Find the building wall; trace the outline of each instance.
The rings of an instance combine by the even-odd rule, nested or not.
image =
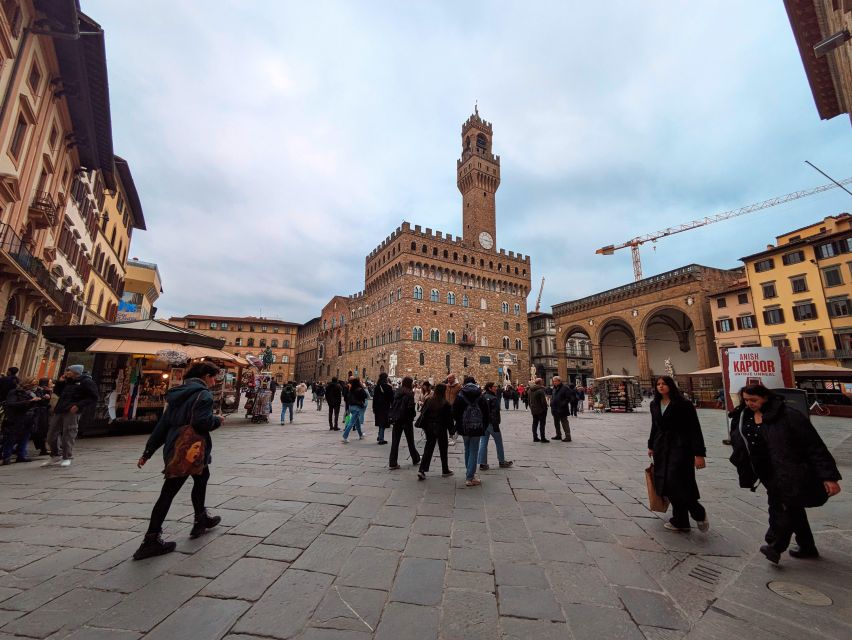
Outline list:
[[[761,345],[753,298],[753,294],[744,280],[739,286],[711,296],[710,308],[716,336],[715,341],[718,353],[723,348]]]
[[[300,326],[297,331],[296,346],[296,380],[300,381],[315,382],[320,380],[317,357],[318,353],[318,339],[321,323],[320,318],[315,318]]]

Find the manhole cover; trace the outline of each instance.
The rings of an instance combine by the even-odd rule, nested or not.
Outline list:
[[[772,581],[767,584],[768,588],[777,594],[787,599],[812,606],[829,606],[833,604],[832,598],[823,593],[807,586],[795,583],[780,581]]]

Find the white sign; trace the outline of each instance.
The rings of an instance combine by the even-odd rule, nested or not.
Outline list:
[[[742,347],[728,349],[726,360],[727,364],[726,377],[729,393],[733,394],[738,393],[741,388],[751,385],[760,384],[770,389],[783,388],[790,385],[785,384],[784,374],[781,355],[777,347]]]

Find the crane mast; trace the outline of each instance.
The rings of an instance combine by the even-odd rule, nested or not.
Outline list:
[[[542,277],[539,291],[536,302],[535,311],[538,312],[540,311],[540,307],[543,290],[544,285],[545,281],[545,277]]]
[[[662,238],[744,215],[757,211],[769,208],[852,183],[852,178],[848,178],[837,183],[833,183],[806,190],[801,190],[725,212],[695,220],[679,225],[660,230],[656,232],[636,237],[618,245],[608,245],[596,250],[596,254],[611,255],[616,251],[630,246],[631,250],[635,281],[642,279],[642,268],[639,247],[646,242],[654,242]]]

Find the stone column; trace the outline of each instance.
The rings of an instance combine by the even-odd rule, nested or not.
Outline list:
[[[714,366],[719,363],[716,351],[715,341],[708,339],[707,330],[695,330],[695,340],[698,363],[698,369],[705,369]]]
[[[604,369],[602,355],[602,350],[600,344],[593,344],[591,345],[593,364],[593,374],[595,378],[602,377],[604,374]],[[566,368],[567,366],[567,360],[566,362]]]
[[[647,345],[645,340],[636,340],[636,352],[639,371],[639,377],[640,385],[644,388],[650,388],[652,385],[651,376],[651,372],[648,360]]]

